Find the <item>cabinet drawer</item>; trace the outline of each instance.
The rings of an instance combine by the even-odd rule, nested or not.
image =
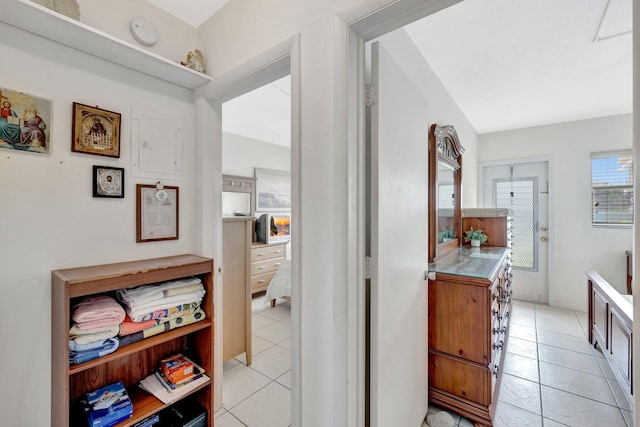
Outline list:
[[[263,246],[254,246],[252,249],[252,258],[253,262],[258,262],[264,260],[281,257],[285,257],[285,245],[265,245]]]
[[[431,386],[479,404],[487,406],[491,403],[491,372],[488,367],[473,363],[464,360],[430,352],[429,355],[429,385]]]
[[[270,272],[272,273],[263,274],[252,277],[251,282],[251,287],[252,291],[265,289],[270,283],[276,272]]]
[[[274,259],[269,259],[264,261],[254,262],[252,272],[253,276],[272,272],[276,272],[283,262],[285,258],[278,258]]]

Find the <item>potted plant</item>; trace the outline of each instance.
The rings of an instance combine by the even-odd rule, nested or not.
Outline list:
[[[452,226],[451,228],[450,228],[444,228],[438,235],[439,241],[444,242],[442,243],[447,242],[452,240],[455,238],[455,234]]]
[[[488,237],[489,236],[485,235],[482,229],[474,230],[472,226],[468,231],[465,232],[465,241],[470,242],[472,247],[479,247],[481,243],[487,242]]]

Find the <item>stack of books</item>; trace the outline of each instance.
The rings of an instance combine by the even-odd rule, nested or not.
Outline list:
[[[182,354],[177,354],[162,360],[158,369],[155,373],[147,377],[140,382],[140,387],[152,394],[164,403],[169,403],[178,399],[209,380],[210,379],[205,373],[204,369],[199,366]]]

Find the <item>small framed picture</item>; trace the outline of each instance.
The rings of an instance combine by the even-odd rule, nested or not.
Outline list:
[[[179,237],[179,188],[171,186],[164,186],[159,183],[155,185],[150,185],[136,184],[136,243],[144,242],[166,240],[177,240]]]
[[[118,168],[106,166],[101,166],[93,165],[93,197],[103,197],[124,198],[124,168]]]
[[[73,102],[72,139],[72,151],[76,152],[120,158],[120,140],[121,114]]]

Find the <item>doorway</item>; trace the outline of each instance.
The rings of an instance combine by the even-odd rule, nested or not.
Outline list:
[[[216,267],[223,267],[222,260],[222,176],[223,172],[222,155],[222,105],[227,101],[286,76],[290,74],[291,114],[290,125],[291,139],[290,156],[291,198],[291,219],[297,236],[301,235],[300,230],[300,99],[300,37],[296,35],[268,49],[250,61],[217,77],[213,83],[201,88],[196,94],[196,157],[196,192],[202,195],[200,202],[203,214],[195,219],[202,223],[202,234],[200,240],[203,252],[216,260]],[[213,344],[215,353],[214,392],[215,410],[222,414],[223,406],[223,320],[224,315],[222,277],[223,269],[219,268],[219,273],[214,290],[216,338]],[[291,424],[299,425],[300,413],[300,379],[301,373],[300,352],[300,321],[299,304],[294,303],[291,308],[290,342],[291,350],[291,377],[290,410]],[[291,240],[291,299],[299,302],[299,278],[301,273],[299,251],[299,239]]]
[[[530,302],[545,304],[549,302],[549,239],[551,231],[549,227],[549,196],[548,161],[530,161],[532,162],[506,163],[482,167],[483,184],[482,189],[485,207],[506,208],[512,211],[512,240],[514,276],[514,294],[518,295],[518,299]]]
[[[294,237],[291,232],[291,77],[287,75],[222,103],[222,170],[223,184],[222,201],[223,303],[223,371],[222,408],[216,415],[215,422],[225,425],[264,426],[268,418],[268,426],[285,427],[291,425],[291,381],[292,377],[291,334],[291,241]],[[264,218],[271,219],[278,232],[264,229]],[[244,203],[237,203],[238,195],[250,196],[243,199]],[[253,188],[250,193],[242,192],[249,187]]]

